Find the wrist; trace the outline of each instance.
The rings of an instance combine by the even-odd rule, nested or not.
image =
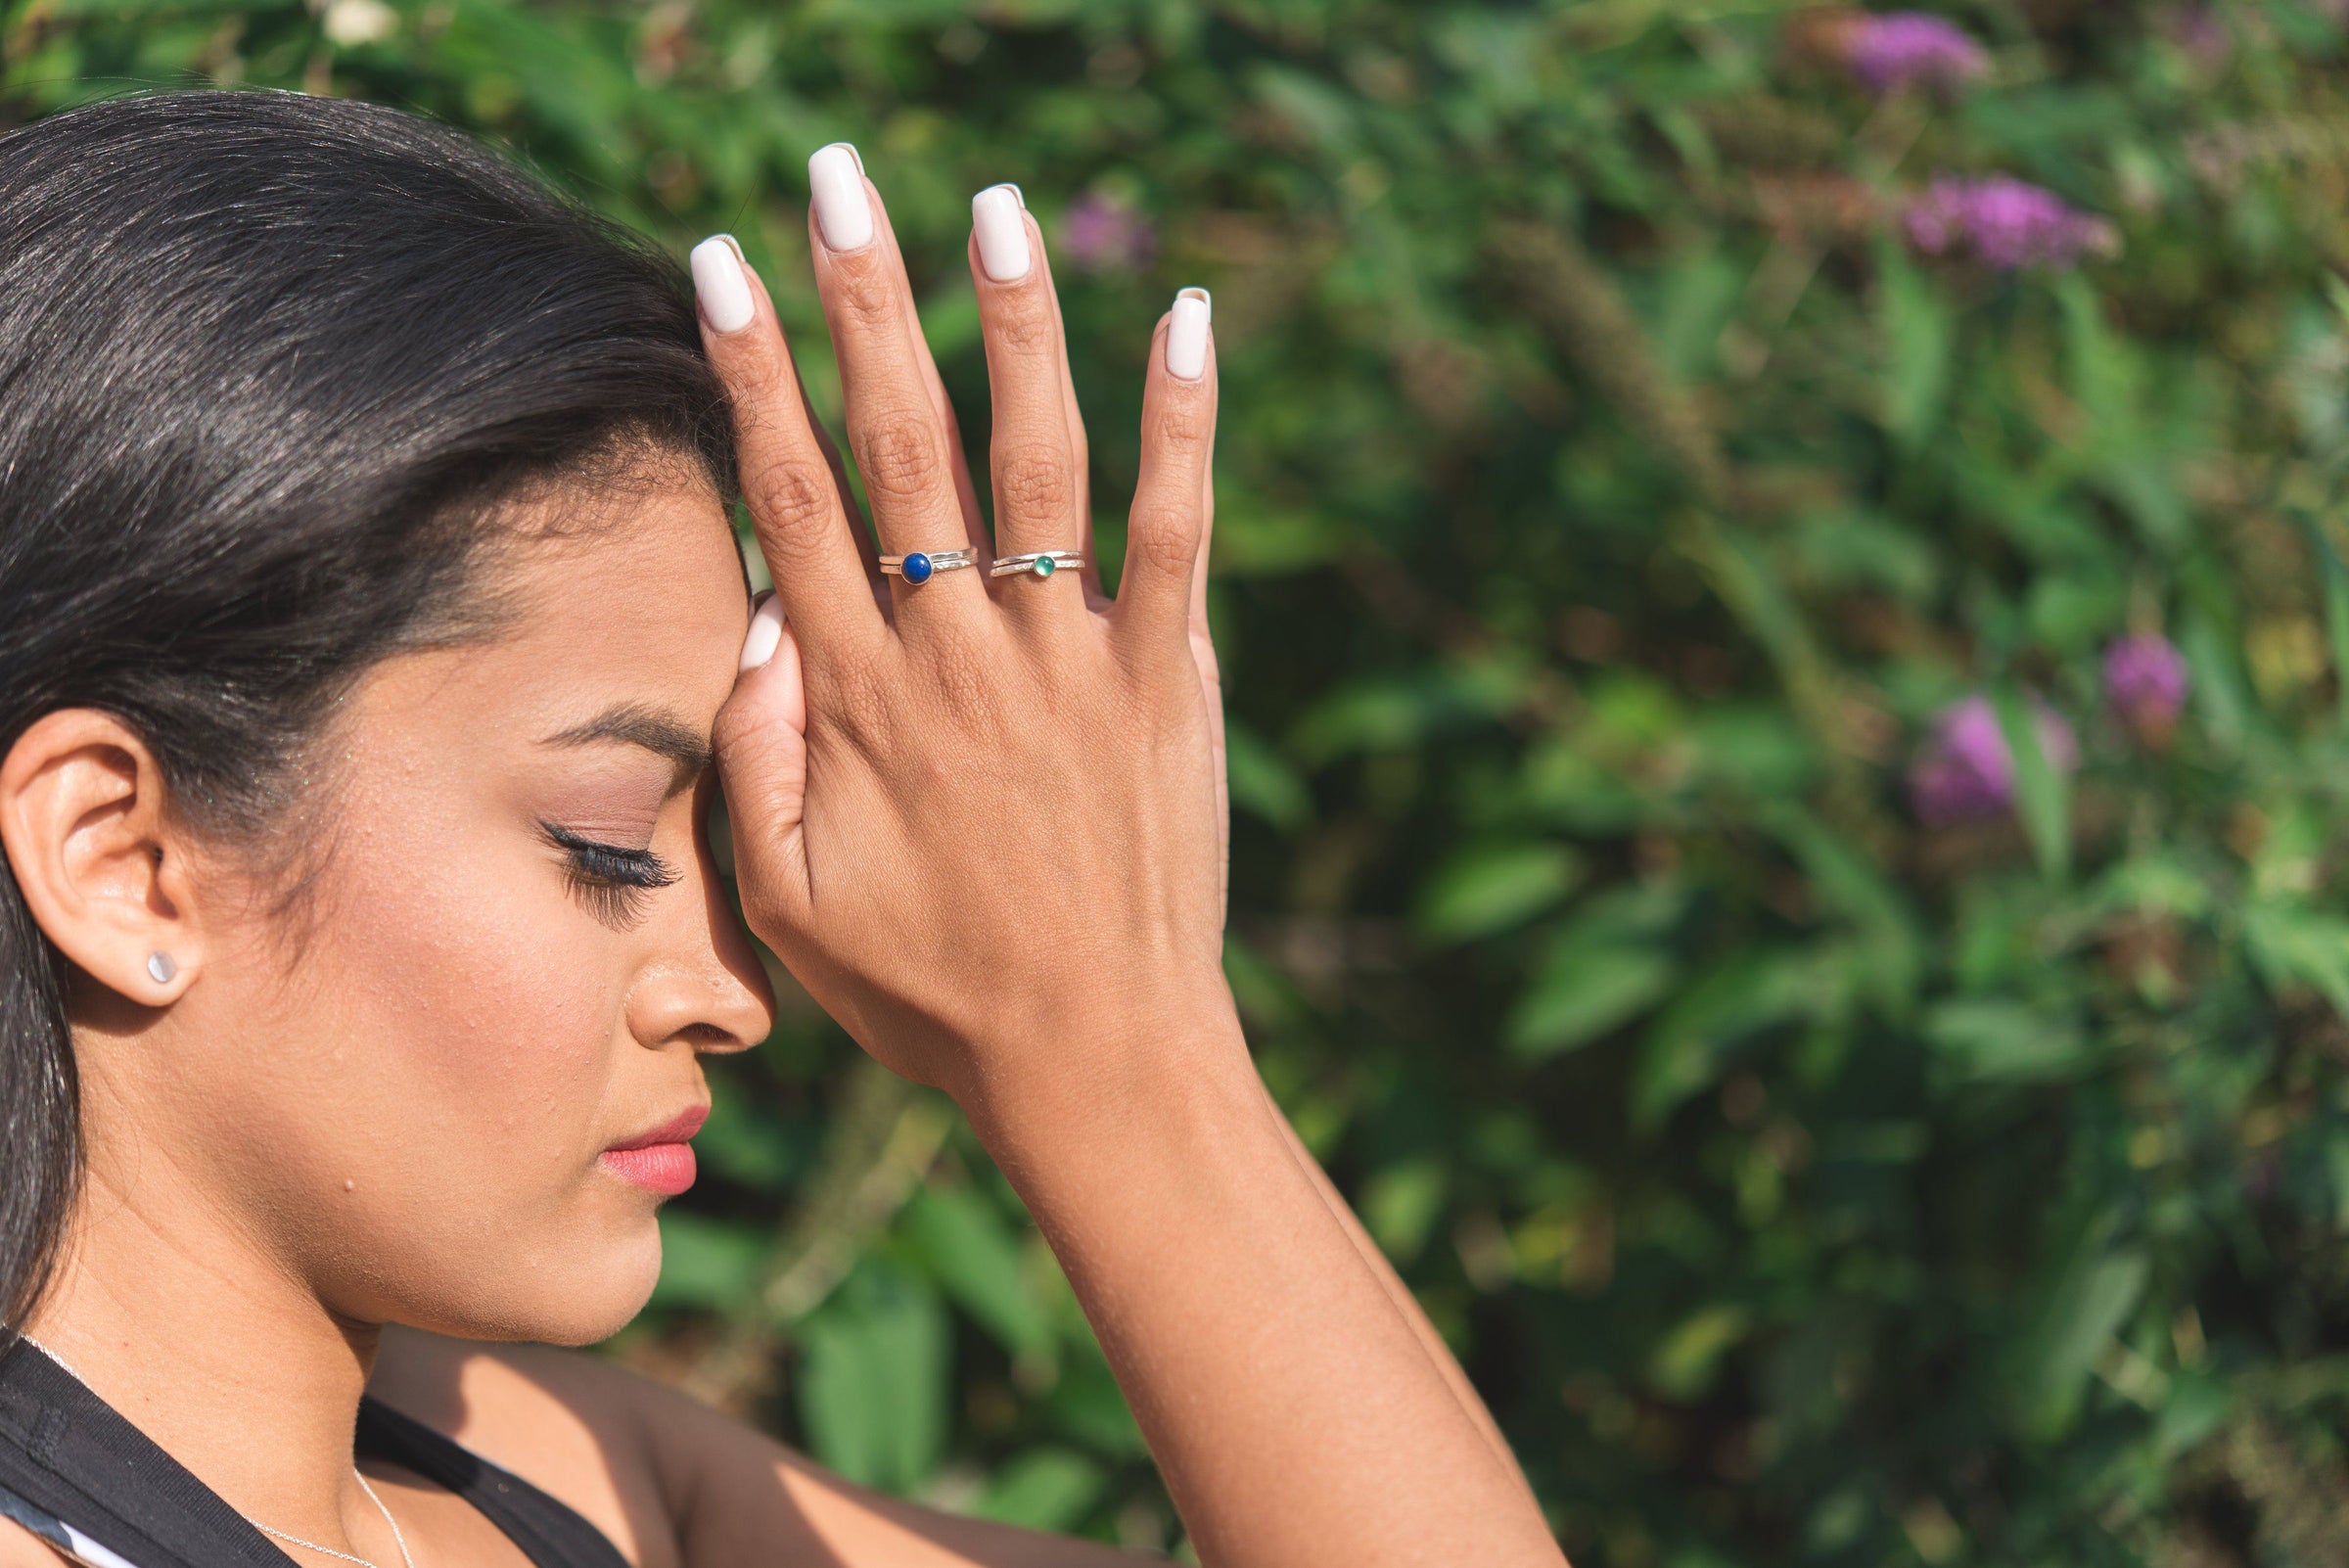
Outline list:
[[[1261,1085],[1227,985],[1217,972],[1190,984],[1127,989],[1112,1006],[1093,1001],[1060,1008],[1018,1032],[1023,1038],[977,1050],[971,1077],[953,1093],[982,1139],[1000,1159],[1101,1132],[1114,1137],[1138,1117],[1165,1118],[1206,1098],[1221,1099],[1234,1084],[1257,1092]]]

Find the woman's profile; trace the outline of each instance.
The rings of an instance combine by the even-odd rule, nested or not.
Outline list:
[[[1525,1479],[1459,1369],[1263,1088],[1223,984],[1221,722],[1202,605],[1217,379],[1206,299],[1186,293],[1156,329],[1126,563],[1112,597],[1092,558],[1083,443],[1041,236],[1010,185],[980,193],[971,251],[992,391],[992,530],[982,521],[878,191],[845,144],[813,157],[810,251],[847,394],[845,443],[870,495],[875,548],[813,420],[763,287],[721,236],[681,267],[461,136],[392,110],[246,92],[128,98],[62,114],[0,139],[0,1564],[641,1567],[792,1564],[1069,1568],[1135,1559],[1107,1547],[947,1515],[853,1486],[748,1427],[580,1351],[629,1320],[660,1271],[659,1204],[690,1182],[706,1055],[756,1046],[773,1021],[768,983],[718,878],[708,823],[722,789],[744,919],[871,1055],[956,1099],[1060,1256],[1207,1564],[1558,1563]],[[728,518],[745,501],[777,591],[755,604]]]

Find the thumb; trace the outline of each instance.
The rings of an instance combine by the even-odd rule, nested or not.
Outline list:
[[[745,912],[759,936],[769,937],[769,923],[804,909],[808,898],[804,830],[806,775],[806,707],[800,650],[778,598],[763,595],[752,619],[736,685],[715,718],[713,739],[732,835],[737,882]]]

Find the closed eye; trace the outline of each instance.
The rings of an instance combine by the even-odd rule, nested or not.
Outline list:
[[[653,852],[603,844],[542,820],[538,825],[546,840],[565,853],[567,878],[575,895],[602,922],[624,930],[641,919],[652,892],[675,884],[680,874]]]

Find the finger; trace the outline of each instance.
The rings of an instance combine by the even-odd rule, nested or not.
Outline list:
[[[910,287],[882,219],[879,196],[847,144],[833,144],[811,157],[811,255],[843,380],[849,448],[861,474],[883,555],[908,558],[975,548],[954,469],[954,445],[923,369],[926,350],[912,313]],[[912,617],[970,612],[987,598],[978,569],[892,578],[900,627]]]
[[[854,499],[844,457],[828,430],[814,414],[812,404],[807,398],[804,377],[799,370],[795,351],[790,351],[793,374],[803,406],[808,410],[808,426],[833,477],[836,489],[874,597],[885,613],[889,602],[877,561],[877,548],[869,528],[861,526],[862,515]],[[754,279],[755,287],[763,288]]]
[[[805,914],[809,890],[805,836],[806,788],[807,775],[806,708],[801,651],[778,598],[762,594],[746,637],[736,686],[716,716],[714,731],[715,758],[725,800],[739,885],[782,901],[784,914]],[[774,931],[759,933],[771,942]]]
[[[1046,275],[1040,233],[1026,210],[1015,186],[997,185],[974,197],[971,259],[989,371],[992,421],[990,454],[995,505],[995,544],[998,557],[1082,548],[1078,469],[1069,427],[1061,328]],[[1015,616],[1075,616],[1085,608],[1078,583],[1050,584],[1058,565],[1044,563],[1041,576],[1030,572],[1003,580],[999,601]]]
[[[1203,289],[1184,289],[1154,336],[1142,414],[1141,462],[1116,608],[1117,621],[1129,638],[1179,645],[1187,641],[1206,530],[1205,501],[1208,491],[1217,391],[1208,294]]]
[[[736,438],[738,470],[760,551],[793,623],[810,639],[815,656],[837,642],[877,632],[881,625],[842,496],[817,437],[770,301],[729,240],[718,236],[696,246],[691,259],[706,352],[728,395]]]
[[[1200,676],[1208,719],[1216,788],[1220,884],[1227,906],[1229,855],[1229,811],[1227,751],[1220,664],[1208,622],[1208,574],[1214,519],[1214,457],[1216,431],[1211,423],[1201,476],[1199,539],[1193,562],[1189,638],[1192,655]]]
[[[1102,586],[1089,497],[1089,444],[1074,386],[1065,328],[1065,317],[1060,310],[1056,282],[1047,265],[1044,279],[1051,294],[1054,319],[1062,323],[1059,355],[1065,418],[1070,437],[1078,481],[1079,549],[1083,557],[1082,578],[1089,607],[1104,612],[1110,603]]]

